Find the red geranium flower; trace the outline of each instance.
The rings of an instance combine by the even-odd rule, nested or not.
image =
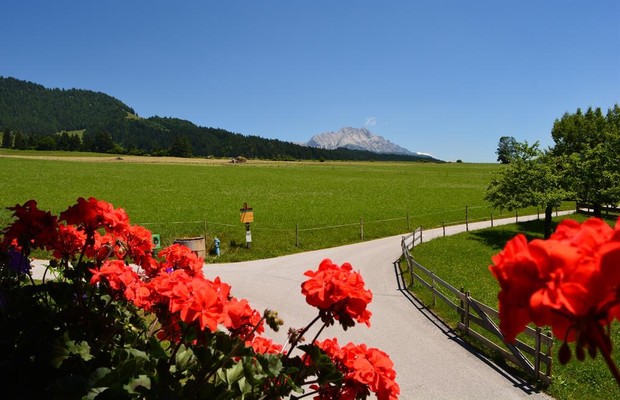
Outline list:
[[[608,353],[609,348],[600,337],[608,334],[606,328],[612,319],[620,316],[619,296],[620,292],[620,234],[618,223],[615,230],[599,219],[592,218],[582,224],[569,220],[563,221],[548,240],[533,240],[529,244],[521,234],[508,242],[504,250],[494,257],[490,269],[500,284],[501,290],[499,294],[500,327],[507,341],[514,342],[516,336],[530,321],[540,326],[550,325],[555,335],[567,342],[577,341],[578,354],[583,354],[583,347]],[[564,352],[570,359],[570,352],[566,346]],[[564,355],[560,361],[569,360]]]
[[[60,259],[69,259],[77,255],[83,250],[86,239],[86,235],[82,232],[72,225],[68,225],[58,224],[58,232],[57,239],[53,242],[51,250],[53,250],[53,257]]]
[[[340,348],[336,339],[328,339],[321,342],[316,342],[317,346],[329,356],[343,375],[343,386],[330,386],[318,387],[320,395],[314,398],[319,400],[334,399],[349,399],[366,398],[369,391],[375,392],[378,400],[392,400],[397,399],[400,392],[399,385],[395,382],[396,374],[393,368],[393,363],[386,353],[376,348],[369,348],[365,344],[357,345],[350,343]]]
[[[233,298],[224,303],[224,311],[222,314],[222,323],[233,335],[244,338],[253,331],[260,334],[260,333],[264,332],[264,326],[262,322],[261,314],[250,306],[249,302],[245,299],[240,300]]]
[[[160,264],[161,268],[165,270],[170,271],[181,269],[185,270],[189,275],[193,276],[197,275],[202,276],[203,274],[202,269],[204,265],[204,260],[192,252],[188,247],[178,244],[174,244],[159,252],[158,256],[163,259]]]
[[[120,232],[126,229],[129,224],[129,219],[123,208],[116,209],[109,203],[92,197],[87,200],[80,197],[75,204],[60,214],[60,220],[65,221],[71,225],[76,225],[86,233],[90,240],[95,231],[102,228],[109,232]]]
[[[259,354],[282,354],[282,345],[276,344],[270,339],[259,336],[255,336],[251,341],[247,341],[246,344],[252,347],[255,352]]]
[[[513,342],[517,334],[523,331],[527,325],[532,319],[530,311],[530,299],[533,293],[544,286],[539,269],[539,262],[536,254],[531,252],[524,234],[519,234],[509,241],[501,252],[492,258],[494,264],[488,267],[500,284],[499,301],[500,327],[507,341]]]
[[[58,219],[49,212],[45,212],[38,209],[36,200],[30,200],[22,205],[18,205],[6,208],[13,211],[13,216],[17,220],[3,230],[4,237],[3,241],[4,247],[10,247],[11,243],[15,240],[20,247],[26,251],[35,248],[44,248],[51,243],[55,241],[57,233]]]
[[[360,274],[352,270],[352,266],[348,263],[344,263],[341,267],[333,263],[328,258],[321,262],[317,271],[308,271],[303,274],[311,278],[302,283],[302,292],[306,297],[307,303],[318,308],[321,312],[321,317],[326,324],[332,324],[334,319],[338,320],[345,330],[349,327],[354,326],[356,321],[370,326],[369,320],[371,313],[367,310],[367,306],[372,300],[372,292],[365,288],[365,284]]]

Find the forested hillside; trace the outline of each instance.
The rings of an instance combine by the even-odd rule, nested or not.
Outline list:
[[[185,157],[199,156],[238,157],[287,160],[306,159],[346,160],[405,160],[438,161],[428,156],[383,154],[345,149],[330,150],[308,147],[278,140],[239,134],[216,128],[200,127],[189,121],[174,118],[160,117],[141,118],[135,114],[134,110],[117,99],[103,93],[77,89],[49,89],[37,84],[8,77],[0,77],[0,131],[2,135],[2,146],[6,148],[50,150],[79,150],[109,153],[165,155]]]

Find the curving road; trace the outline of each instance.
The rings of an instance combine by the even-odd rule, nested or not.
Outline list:
[[[478,355],[464,343],[449,328],[439,321],[411,296],[399,286],[395,263],[400,257],[401,235],[366,242],[263,260],[223,264],[205,264],[204,271],[208,278],[220,277],[232,286],[232,294],[239,298],[246,298],[254,308],[262,311],[267,308],[276,310],[285,322],[283,329],[278,334],[268,330],[266,334],[281,344],[286,343],[286,332],[289,327],[302,328],[317,315],[315,309],[307,305],[301,291],[301,283],[305,280],[303,274],[306,270],[315,269],[325,257],[340,265],[348,261],[361,272],[367,286],[373,293],[373,300],[369,307],[372,314],[370,328],[360,324],[344,332],[339,326],[328,327],[321,335],[321,339],[337,337],[342,346],[350,341],[382,349],[389,354],[394,363],[402,399],[551,399],[547,395],[535,391],[525,382],[511,376],[490,361]],[[33,264],[33,277],[40,278],[47,262],[37,259]],[[440,228],[423,232],[423,240],[427,241],[444,235]],[[465,231],[465,225],[446,227],[446,236]],[[469,230],[482,229],[491,226],[489,221],[469,224]],[[495,226],[515,222],[513,218],[495,221]],[[534,220],[537,216],[519,217],[519,221]],[[306,336],[309,341],[317,331],[310,330]]]
[[[317,315],[315,309],[307,305],[300,289],[306,269],[316,269],[323,258],[329,258],[338,265],[348,261],[361,273],[367,285],[373,292],[373,300],[369,307],[372,313],[371,328],[359,324],[345,332],[337,326],[330,327],[321,334],[321,338],[337,337],[341,345],[351,341],[382,349],[388,353],[394,362],[402,399],[551,399],[547,395],[537,392],[526,383],[509,375],[493,363],[479,356],[413,298],[400,288],[394,263],[400,256],[401,235],[339,247],[285,256],[272,259],[226,264],[207,264],[204,270],[207,277],[221,276],[222,280],[232,285],[232,294],[240,298],[247,298],[255,309],[261,310],[268,308],[275,309],[285,321],[284,330],[269,335],[281,344],[286,343],[286,332],[289,327],[302,328]],[[442,228],[424,232],[424,241],[442,236]],[[446,227],[446,235],[464,231],[466,226]],[[483,222],[469,225],[470,230],[486,228],[491,223]],[[494,221],[496,225],[514,223],[512,219]],[[537,217],[519,217],[519,222]],[[306,335],[309,341],[313,333]]]

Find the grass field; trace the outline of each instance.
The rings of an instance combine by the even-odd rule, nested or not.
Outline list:
[[[462,287],[478,300],[497,309],[497,296],[499,289],[497,282],[488,269],[492,256],[500,251],[508,240],[520,232],[526,234],[529,240],[542,237],[543,227],[540,220],[531,222],[509,225],[437,239],[415,247],[414,256],[417,262],[434,272],[440,277],[457,288]],[[573,361],[564,366],[559,363],[556,355],[561,343],[556,338],[552,375],[552,384],[546,391],[558,400],[581,399],[601,400],[620,397],[620,393],[616,383],[601,356],[594,361],[588,358],[583,362]],[[451,326],[456,326],[459,317],[439,301],[434,311]],[[617,323],[613,327],[614,353],[616,362],[620,362],[616,353],[620,347],[620,328]],[[413,291],[425,304],[431,304],[431,295],[418,284]],[[570,218],[581,220],[586,219],[582,216],[571,216]]]
[[[183,159],[115,156],[90,154],[25,152],[2,150],[0,154],[0,205],[6,207],[35,198],[41,208],[59,212],[75,202],[78,197],[97,197],[127,210],[132,222],[141,224],[160,235],[164,245],[170,244],[175,238],[206,235],[208,246],[216,235],[222,242],[222,261],[255,259],[360,241],[362,228],[364,240],[404,233],[420,224],[426,228],[464,221],[466,205],[469,221],[499,216],[499,212],[488,208],[483,199],[485,189],[499,166],[491,164],[466,164],[311,162],[267,162],[250,160],[247,164],[230,164],[225,160]],[[254,210],[255,221],[251,226],[253,240],[251,249],[245,249],[245,229],[239,220],[239,209],[246,201]],[[9,212],[3,209],[0,213],[0,223],[4,225],[11,220]]]

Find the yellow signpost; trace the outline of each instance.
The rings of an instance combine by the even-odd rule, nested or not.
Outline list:
[[[253,210],[253,209],[248,207],[246,202],[245,204],[244,202],[244,207],[240,209],[240,221],[243,223],[250,223],[254,221]]]
[[[247,203],[244,203],[243,208],[240,209],[240,221],[245,224],[246,230],[246,247],[249,248],[251,247],[252,237],[251,238],[250,223],[254,222],[253,208],[248,207]]]

